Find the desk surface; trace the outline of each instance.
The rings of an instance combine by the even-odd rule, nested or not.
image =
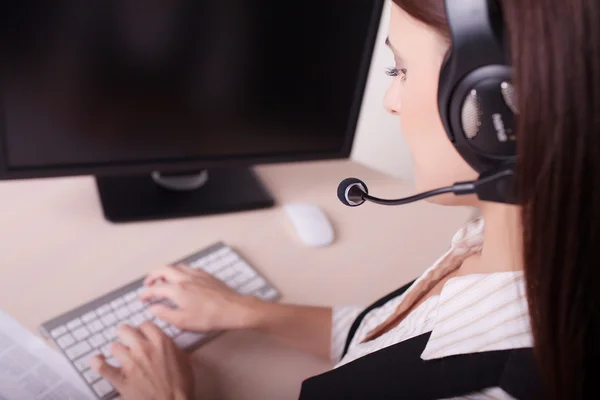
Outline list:
[[[355,176],[365,180],[374,194],[384,197],[400,197],[413,193],[412,186],[350,161],[320,162],[262,166],[256,169],[279,203],[275,208],[242,213],[167,221],[114,225],[103,219],[93,179],[89,177],[0,182],[0,307],[35,333],[41,322],[138,278],[155,268],[221,240],[234,247],[269,278],[284,294],[282,301],[318,305],[366,304],[417,276],[446,250],[455,231],[469,216],[470,211],[463,208],[450,209],[422,202],[402,207],[392,208],[368,204],[352,209],[341,205],[336,197],[337,184],[345,177]],[[302,379],[328,369],[327,364],[275,344],[257,334],[245,332],[226,333],[194,353],[199,392],[212,399],[296,399]],[[310,202],[320,204],[330,218],[336,232],[336,243],[326,248],[308,248],[300,243],[280,206],[287,202]]]

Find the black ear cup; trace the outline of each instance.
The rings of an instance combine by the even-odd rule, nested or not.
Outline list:
[[[440,115],[448,136],[460,154],[475,170],[481,174],[494,170],[508,163],[514,164],[517,149],[516,116],[518,112],[515,92],[512,82],[512,71],[507,61],[507,53],[503,48],[502,34],[494,29],[502,27],[501,14],[496,7],[488,9],[488,0],[472,0],[469,7],[462,7],[454,1],[446,0],[446,7],[452,39],[452,46],[445,56],[439,76],[439,89],[438,96]]]
[[[508,160],[516,155],[516,121],[513,109],[516,109],[516,103],[510,79],[510,70],[502,71],[503,67],[487,67],[468,76],[459,85],[453,97],[451,108],[452,127],[456,133],[455,137],[457,145],[461,146],[461,151],[468,151],[475,152],[480,158],[487,159],[491,162]]]

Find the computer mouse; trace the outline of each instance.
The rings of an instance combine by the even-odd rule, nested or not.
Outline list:
[[[308,246],[315,247],[319,247],[326,246],[332,243],[334,239],[334,235],[333,228],[329,220],[321,208],[317,204],[303,203],[289,203],[284,205],[284,209],[296,232],[303,243]]]

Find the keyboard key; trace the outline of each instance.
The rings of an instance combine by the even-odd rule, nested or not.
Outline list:
[[[66,354],[69,359],[72,360],[76,359],[87,353],[93,349],[90,346],[87,342],[81,342],[66,350]]]
[[[239,259],[239,257],[238,255],[234,253],[229,253],[231,254],[226,255],[224,259],[225,261],[226,259],[226,265],[232,264],[236,263]]]
[[[130,317],[129,317],[119,321],[119,322],[116,326],[118,331],[119,328],[124,325],[133,326],[132,321]]]
[[[92,347],[97,348],[101,346],[106,343],[106,339],[102,333],[98,333],[90,338],[88,340]]]
[[[211,261],[210,257],[208,256],[206,256],[200,259],[200,260],[203,270],[210,266],[214,265],[214,261]]]
[[[116,326],[112,326],[103,331],[103,336],[109,341],[114,341],[117,337],[117,328]]]
[[[73,335],[77,341],[80,341],[90,336],[90,334],[89,330],[85,327],[81,327],[73,331]]]
[[[131,317],[127,318],[126,318],[121,321],[120,322],[118,326],[125,325],[129,325],[127,326],[133,327],[134,325],[133,321]]]
[[[101,379],[101,376],[95,373],[93,370],[89,369],[83,373],[83,376],[87,383],[91,384],[100,379]]]
[[[178,347],[182,349],[186,349],[196,344],[200,341],[205,338],[206,334],[201,333],[183,332],[182,333],[173,339],[173,340]]]
[[[225,256],[225,259],[227,267],[231,267],[237,264],[240,260],[240,259],[237,255],[233,254],[232,254]]]
[[[248,280],[247,278],[240,274],[232,278],[230,281],[232,285],[232,286],[236,288],[241,286],[247,282]]]
[[[169,328],[168,327],[164,329],[163,330],[167,336],[168,336],[172,338],[177,335],[176,334],[176,333]]]
[[[78,318],[77,318],[67,323],[67,327],[69,330],[73,330],[81,326],[82,325],[82,321]]]
[[[123,299],[122,298],[118,298],[114,300],[110,303],[110,305],[114,310],[118,309],[124,305],[125,304]]]
[[[266,282],[261,278],[255,278],[250,281],[242,286],[239,290],[240,293],[245,294],[250,294],[264,286]]]
[[[84,322],[82,323],[86,323],[86,324],[96,319],[97,317],[94,311],[87,313],[82,316],[81,319]]]
[[[103,330],[104,326],[99,320],[96,320],[87,325],[88,330],[93,334],[99,332]]]
[[[60,348],[65,349],[74,344],[75,340],[71,334],[68,333],[58,339],[57,343]]]
[[[215,274],[219,269],[215,264],[212,264],[207,266],[203,269],[208,273],[211,274]]]
[[[164,321],[159,319],[155,319],[154,322],[158,327],[162,329],[168,326],[168,324]]]
[[[227,260],[222,258],[223,259],[219,259],[216,261],[214,263],[215,268],[220,269],[224,267],[229,264],[228,263]]]
[[[208,256],[203,256],[197,260],[200,264],[201,266],[205,267],[209,265],[210,265],[210,261]]]
[[[227,280],[223,282],[230,288],[234,290],[237,290],[237,287],[234,281],[232,280]]]
[[[131,324],[132,326],[137,327],[144,323],[146,320],[142,314],[136,314],[131,317]]]
[[[109,344],[104,345],[100,350],[103,355],[104,355],[106,359],[110,358],[112,355],[110,351],[110,347],[111,343],[107,343]]]
[[[136,290],[136,295],[139,296],[145,291],[146,287],[144,286],[140,287],[140,288]]]
[[[238,276],[242,274],[245,270],[245,268],[240,264],[242,263],[234,263],[236,264],[229,265],[228,268],[232,269]]]
[[[227,272],[228,270],[228,275],[226,279],[229,280],[234,278],[238,276],[238,272],[234,269],[230,267],[226,268],[226,270]]]
[[[240,271],[249,270],[254,270],[247,262],[241,259],[238,259],[238,260],[234,265],[236,269]]]
[[[100,397],[102,397],[108,394],[114,390],[114,389],[110,383],[103,379],[96,383],[92,386],[95,393]]]
[[[226,280],[228,281],[222,281],[222,283],[229,287],[231,289],[235,291],[236,289],[231,280]]]
[[[104,305],[102,306],[97,308],[96,310],[96,314],[99,316],[101,316],[110,312],[111,310],[111,309],[110,305]]]
[[[55,339],[63,335],[68,331],[66,326],[61,326],[57,328],[56,328],[50,332],[50,335]]]
[[[255,271],[251,270],[248,270],[244,272],[243,271],[242,276],[243,276],[248,279],[252,279],[258,277],[258,275]]]
[[[229,266],[225,269],[228,271],[228,275],[226,279],[229,280],[233,279],[239,276],[240,274],[239,272],[230,266]]]
[[[116,309],[115,313],[116,317],[120,320],[122,320],[126,318],[130,315],[130,312],[128,308],[126,307],[122,307],[117,309]]]
[[[258,295],[262,300],[271,300],[275,298],[278,294],[277,290],[273,288],[268,287],[261,290]]]
[[[241,270],[240,275],[243,276],[248,279],[252,278],[257,276],[257,274],[248,264],[244,263],[238,263],[235,268]]]
[[[136,290],[125,295],[124,298],[125,302],[129,303],[136,299],[138,296],[136,292]]]
[[[101,354],[101,352],[97,350],[95,350],[74,361],[74,364],[78,370],[79,371],[81,372],[86,370],[90,368],[90,363],[91,359],[97,355]]]
[[[119,366],[120,368],[120,363],[113,357],[111,357],[106,360],[106,361],[108,364],[118,368]]]
[[[226,280],[229,275],[229,270],[225,269],[225,270],[220,271],[215,274],[216,277],[222,281],[226,281]]]
[[[134,301],[128,305],[129,310],[133,313],[135,313],[143,309],[144,308],[144,304],[140,301],[138,300],[136,300]]]
[[[181,333],[181,330],[178,328],[172,325],[171,325],[169,329],[176,335]]]
[[[257,279],[263,286],[267,286],[268,285],[267,281],[263,278],[259,276],[256,278],[254,279]]]
[[[152,321],[154,319],[154,315],[147,309],[142,312],[142,316],[143,316],[145,320]]]
[[[102,317],[102,322],[105,326],[109,326],[114,324],[117,323],[118,320],[116,316],[111,312]]]
[[[220,249],[214,253],[213,253],[215,256],[220,258],[223,257],[232,252],[232,249],[229,247],[223,247]]]

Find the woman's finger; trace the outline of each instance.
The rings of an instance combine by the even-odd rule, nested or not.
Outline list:
[[[211,278],[216,279],[213,275],[204,270],[200,268],[198,269],[193,270],[189,273],[193,274],[194,277],[205,278]]]
[[[189,276],[190,272],[193,271],[188,265],[184,264],[176,264],[171,267],[174,268]]]
[[[133,365],[133,361],[131,355],[131,351],[121,343],[115,340],[110,346],[110,351],[112,355],[118,362],[121,368],[130,369]]]
[[[155,317],[163,321],[173,325],[181,329],[186,329],[184,317],[183,313],[179,310],[174,309],[166,305],[158,303],[151,306],[148,309]]]
[[[189,273],[194,277],[193,283],[201,287],[206,288],[211,288],[218,287],[229,288],[224,282],[216,277],[212,274],[206,271],[201,269],[196,269],[198,270],[193,270]]]
[[[157,299],[166,299],[171,301],[176,304],[179,297],[180,288],[177,286],[169,284],[155,284],[155,285],[146,287],[139,297],[140,301],[144,301],[145,302]]]
[[[179,268],[172,266],[165,266],[151,272],[145,279],[143,284],[147,286],[154,284],[157,280],[162,279],[168,282],[177,283],[187,279],[189,275],[183,270]]]
[[[151,322],[146,321],[139,328],[142,333],[148,340],[150,342],[156,345],[161,342],[164,338],[165,334],[158,326]]]
[[[92,358],[90,365],[91,369],[99,375],[103,377],[111,383],[118,391],[123,381],[123,377],[121,369],[115,367],[107,363],[103,355],[99,355]]]
[[[135,354],[143,351],[143,347],[145,342],[147,342],[147,338],[142,334],[142,332],[126,324],[122,324],[118,329],[118,336],[121,342],[127,347]]]

